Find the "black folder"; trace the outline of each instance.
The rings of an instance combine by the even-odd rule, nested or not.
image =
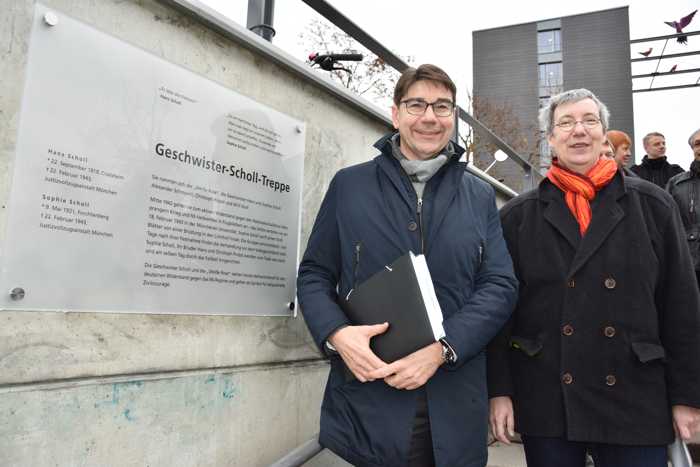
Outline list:
[[[373,337],[370,342],[370,346],[374,353],[387,364],[406,356],[444,337],[444,331],[442,325],[442,313],[436,297],[425,259],[422,255],[416,256],[412,252],[408,252],[357,286],[344,297],[339,297],[339,305],[354,325],[371,325],[389,322],[389,329],[384,333]]]

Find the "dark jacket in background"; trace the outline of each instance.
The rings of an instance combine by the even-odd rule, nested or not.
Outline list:
[[[493,188],[465,170],[465,164],[458,162],[461,150],[427,182],[423,196],[423,230],[426,259],[444,317],[446,338],[459,358],[454,365],[442,365],[425,385],[436,466],[482,467],[486,465],[488,412],[485,347],[510,316],[517,296],[517,284],[502,233]],[[340,170],[332,180],[321,206],[299,269],[297,293],[305,320],[317,344],[323,352],[325,340],[339,327],[350,323],[336,302],[338,294],[343,294],[410,250],[421,254],[421,231],[416,213],[417,197],[409,179],[392,153],[389,134],[374,145],[383,153],[371,161]],[[343,363],[339,356],[331,356],[331,367],[321,410],[320,443],[353,464],[388,467],[405,465],[415,416],[417,391],[396,390],[382,380],[364,383],[345,380]],[[356,283],[353,272],[358,243],[361,247]]]
[[[664,445],[674,439],[670,406],[676,403],[700,408],[700,298],[677,207],[668,193],[637,177],[624,177],[619,173],[598,193],[592,204],[592,221],[585,236],[580,236],[578,224],[565,203],[563,192],[546,179],[537,188],[514,199],[501,209],[504,233],[520,285],[518,304],[508,324],[488,348],[489,396],[511,396],[514,403],[516,430],[525,435],[566,438],[575,441],[631,445]]]
[[[669,163],[666,156],[655,159],[651,159],[645,154],[641,164],[635,165],[629,169],[643,179],[649,181],[662,188],[665,188],[667,183],[670,178],[685,171],[678,165]]]
[[[698,213],[700,198],[700,161],[694,161],[691,165],[690,170],[681,174],[675,176],[670,179],[667,185],[667,189],[675,201],[678,206],[685,231],[690,252],[692,257],[695,270],[700,272],[700,214]]]

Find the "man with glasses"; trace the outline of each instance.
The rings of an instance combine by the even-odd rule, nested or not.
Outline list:
[[[673,177],[669,180],[666,189],[670,192],[679,208],[692,258],[695,266],[696,276],[700,284],[700,214],[698,213],[700,200],[700,128],[689,136],[688,142],[693,152],[694,159],[689,170]]]
[[[395,87],[392,119],[395,130],[374,144],[381,154],[369,162],[340,170],[332,180],[319,211],[299,270],[298,295],[305,320],[319,348],[330,357],[331,368],[322,407],[320,443],[351,463],[364,466],[458,466],[481,467],[486,465],[487,414],[485,346],[510,316],[517,294],[517,283],[503,238],[492,187],[466,171],[466,165],[458,160],[465,150],[453,143],[456,86],[447,74],[435,65],[424,65],[404,72]],[[350,290],[409,251],[425,255],[443,315],[446,337],[394,362],[383,362],[370,350],[370,338],[387,331],[392,323],[363,326],[353,325],[335,301]]]
[[[683,172],[682,168],[675,164],[671,164],[667,161],[666,152],[665,138],[663,134],[657,132],[653,132],[646,135],[643,139],[643,145],[646,152],[647,153],[640,164],[631,167],[631,171],[640,177],[655,184],[663,189],[670,178]]]

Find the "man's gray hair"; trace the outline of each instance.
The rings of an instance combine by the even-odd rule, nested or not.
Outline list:
[[[555,110],[558,106],[565,104],[578,102],[585,99],[590,99],[594,101],[597,106],[599,111],[599,115],[603,128],[603,133],[606,133],[609,127],[609,123],[610,113],[606,105],[598,99],[596,95],[587,89],[581,88],[562,92],[550,98],[544,107],[540,110],[539,115],[540,129],[544,131],[545,136],[550,136],[554,128],[554,121],[553,121]]]
[[[690,134],[688,141],[688,144],[692,147],[693,147],[692,142],[693,137],[697,134],[700,133],[700,128]]]

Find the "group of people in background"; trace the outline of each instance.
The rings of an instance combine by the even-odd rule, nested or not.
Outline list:
[[[682,167],[668,162],[666,152],[665,136],[658,132],[649,133],[643,139],[643,145],[646,153],[641,162],[628,168],[632,154],[631,149],[632,143],[630,137],[626,133],[616,130],[609,130],[604,141],[602,155],[615,161],[620,169],[628,176],[637,176],[663,188],[671,194],[679,209],[698,282],[700,285],[700,217],[697,212],[700,199],[700,129],[696,129],[688,138],[688,144],[692,153],[692,157],[689,170],[685,172]]]
[[[330,359],[330,371],[321,410],[319,443],[355,465],[367,467],[485,467],[488,420],[495,438],[507,443],[516,431],[522,436],[528,467],[583,467],[589,452],[598,467],[667,467],[667,446],[677,436],[687,440],[700,430],[700,294],[694,271],[698,248],[697,196],[700,192],[700,131],[689,138],[696,158],[688,173],[666,162],[664,136],[656,133],[643,138],[647,157],[627,172],[632,142],[624,132],[608,131],[610,117],[606,105],[587,89],[569,90],[551,98],[541,111],[540,125],[548,139],[553,163],[538,187],[509,201],[498,212],[494,188],[468,170],[461,157],[465,150],[453,142],[456,87],[448,75],[433,64],[406,70],[396,84],[392,114],[394,129],[374,144],[378,154],[373,160],[340,170],[333,178],[317,215],[298,274],[298,298],[307,324],[321,352]],[[408,251],[424,254],[443,315],[445,337],[395,362],[384,362],[371,350],[371,339],[392,329],[388,322],[360,326],[348,319],[337,301]]]

